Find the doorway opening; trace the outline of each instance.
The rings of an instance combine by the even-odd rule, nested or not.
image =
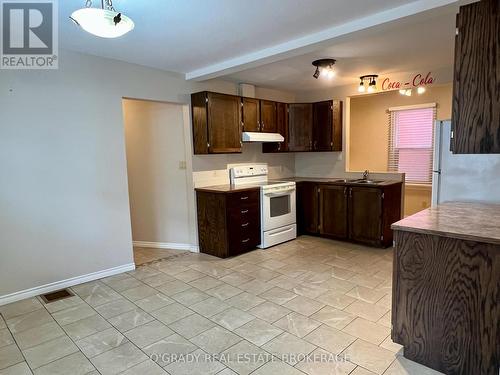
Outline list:
[[[186,105],[180,104],[147,100],[124,98],[122,102],[125,135],[130,211],[135,264],[139,265],[178,254],[183,251],[189,251],[191,247],[191,232],[192,222],[190,206],[190,191],[192,191],[192,171],[190,157],[190,150],[187,146],[189,117]]]

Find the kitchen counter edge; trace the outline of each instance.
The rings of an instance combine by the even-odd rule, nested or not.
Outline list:
[[[500,245],[500,223],[498,219],[500,216],[500,204],[487,203],[459,202],[448,202],[426,209],[392,224],[391,228],[396,231],[403,231],[424,234],[428,234],[457,239],[471,241]]]

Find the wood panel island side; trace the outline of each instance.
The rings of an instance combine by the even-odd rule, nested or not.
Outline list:
[[[393,277],[392,340],[404,346],[404,357],[447,374],[468,374],[499,375],[500,360],[500,205],[490,204],[450,202],[423,211],[393,224],[395,243]]]

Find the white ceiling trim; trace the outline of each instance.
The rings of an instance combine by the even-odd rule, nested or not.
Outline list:
[[[186,80],[190,80],[201,81],[214,78],[288,58],[311,52],[326,42],[332,42],[332,40],[349,34],[430,10],[452,4],[457,3],[457,0],[418,0],[411,3],[350,21],[338,26],[333,27],[260,50],[186,73],[185,76]]]

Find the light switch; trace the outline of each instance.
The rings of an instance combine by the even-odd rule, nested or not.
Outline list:
[[[186,165],[186,161],[179,161],[179,169],[184,170],[187,168]]]

